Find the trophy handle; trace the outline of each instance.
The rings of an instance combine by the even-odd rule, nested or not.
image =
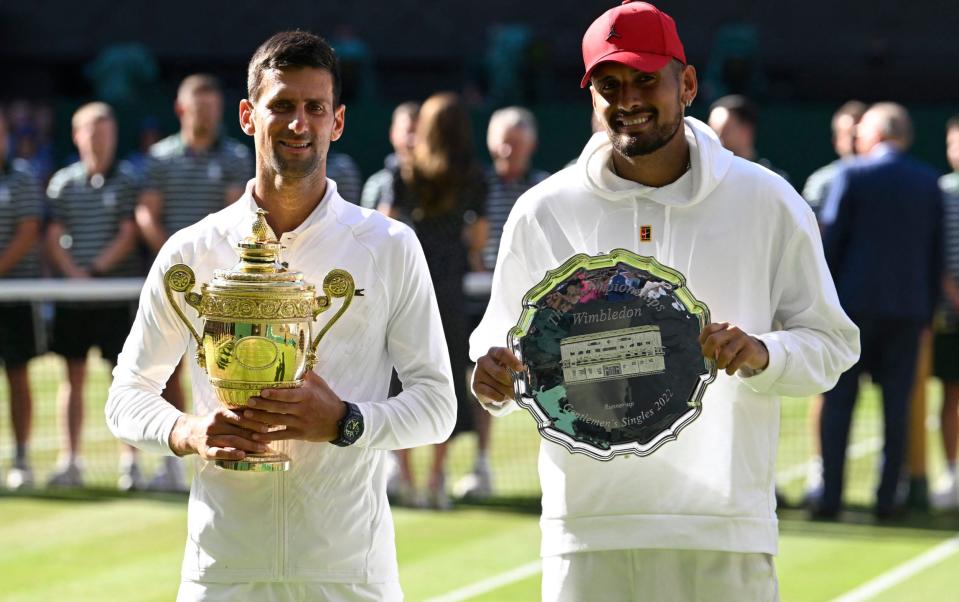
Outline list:
[[[334,323],[340,318],[350,305],[355,292],[355,283],[350,273],[340,269],[334,269],[328,273],[323,282],[323,288],[325,295],[317,298],[317,305],[314,311],[314,319],[330,307],[332,298],[345,298],[340,308],[324,326],[311,343],[307,359],[307,369],[312,370],[316,363],[316,351],[321,340]]]
[[[186,302],[199,312],[201,296],[191,290],[195,283],[195,275],[192,269],[184,264],[175,264],[164,273],[164,286],[167,297],[176,313],[189,330],[198,345],[198,349],[202,349],[202,339],[173,296],[174,291],[184,293]]]

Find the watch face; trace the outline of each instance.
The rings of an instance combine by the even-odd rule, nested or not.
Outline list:
[[[360,435],[361,431],[361,421],[357,418],[351,418],[344,424],[343,434],[345,438],[354,439]]]

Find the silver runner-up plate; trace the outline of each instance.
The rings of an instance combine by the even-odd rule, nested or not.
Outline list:
[[[700,415],[702,394],[716,376],[715,362],[702,357],[699,336],[703,327],[711,321],[708,307],[694,297],[681,273],[645,256],[617,248],[609,253],[593,256],[578,254],[550,272],[524,296],[522,315],[507,337],[510,349],[526,364],[526,372],[513,374],[516,401],[536,418],[541,436],[567,448],[572,453],[580,453],[606,461],[620,454],[650,455]]]

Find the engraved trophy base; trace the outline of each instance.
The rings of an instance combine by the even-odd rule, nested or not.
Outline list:
[[[219,400],[224,404],[232,409],[245,408],[251,397],[259,396],[262,390],[268,388],[297,388],[303,385],[303,379],[297,379],[290,381],[252,381],[230,380],[211,377],[209,379]]]
[[[227,460],[223,459],[215,461],[215,465],[220,468],[230,470],[250,472],[284,472],[289,470],[290,464],[290,459],[288,455],[278,452],[269,451],[267,452],[258,454],[252,453],[247,453],[246,457],[240,460]]]

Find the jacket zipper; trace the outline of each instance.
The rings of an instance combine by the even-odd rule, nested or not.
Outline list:
[[[286,561],[286,541],[287,537],[286,528],[286,516],[285,497],[286,475],[285,471],[278,471],[275,483],[276,499],[277,503],[276,508],[276,551],[275,555],[276,565],[274,571],[274,575],[277,580],[282,580],[286,578],[287,574],[285,563]],[[276,451],[285,452],[285,442],[275,442],[274,444]]]

